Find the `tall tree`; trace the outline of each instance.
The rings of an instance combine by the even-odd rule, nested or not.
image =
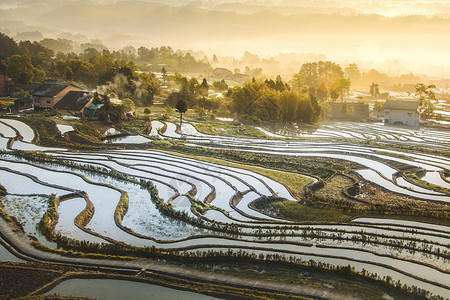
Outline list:
[[[203,78],[202,82],[198,87],[198,91],[200,95],[203,99],[204,100],[208,95],[209,90],[209,86],[206,79],[204,78]]]
[[[162,77],[165,84],[166,84],[167,80],[167,72],[165,68],[166,67],[162,67],[161,74]]]
[[[436,86],[434,85],[428,85],[428,86],[422,83],[417,83],[415,86],[416,92],[419,96],[421,103],[421,105],[424,101],[429,100],[436,100],[436,95],[435,97],[434,89],[436,89]]]
[[[290,82],[291,85],[294,90],[300,93],[306,93],[307,91],[306,76],[304,73],[300,72],[298,73],[293,75],[293,76]]]
[[[380,86],[376,83],[372,83],[370,87],[370,93],[372,97],[377,98],[380,96],[379,87]]]
[[[20,54],[20,49],[16,42],[11,38],[5,34],[0,32],[0,57],[7,58],[8,58],[13,55],[17,55]]]
[[[361,73],[357,65],[358,64],[352,63],[354,64],[349,64],[349,66],[345,68],[345,77],[347,78],[353,83],[357,81],[361,78]]]
[[[182,120],[183,112],[184,114],[187,110],[187,102],[183,99],[181,99],[177,102],[176,107],[177,110],[180,114],[180,131],[181,129],[182,124]]]
[[[434,89],[437,87],[434,85],[428,85],[428,86],[422,83],[417,83],[415,87],[416,88],[416,92],[419,96],[420,101],[422,108],[422,112],[421,114],[424,119],[428,119],[434,116],[434,106],[432,102],[432,100],[436,100],[436,95],[435,97]]]

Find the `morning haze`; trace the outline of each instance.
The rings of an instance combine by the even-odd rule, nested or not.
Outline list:
[[[407,1],[303,1],[242,1],[238,2],[220,1],[108,1],[95,0],[89,1],[5,1],[0,7],[0,31],[20,39],[23,32],[38,31],[45,37],[70,37],[77,34],[86,40],[99,39],[110,49],[119,49],[127,45],[152,47],[168,45],[176,49],[202,51],[209,55],[215,54],[223,56],[231,55],[240,58],[245,50],[265,57],[285,53],[309,53],[324,54],[329,60],[357,62],[363,70],[365,65],[396,75],[395,73],[415,72],[446,76],[450,75],[450,68],[445,61],[450,45],[449,35],[450,27],[450,4],[445,1],[430,3],[426,1],[411,2]],[[396,68],[385,68],[386,61],[396,61]]]

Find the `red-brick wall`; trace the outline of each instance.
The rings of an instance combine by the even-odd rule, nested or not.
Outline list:
[[[0,74],[0,96],[6,96],[7,94],[7,89],[6,91],[8,76],[4,75],[5,74]]]

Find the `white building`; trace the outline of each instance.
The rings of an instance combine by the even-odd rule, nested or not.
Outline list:
[[[419,126],[420,116],[420,101],[388,100],[385,101],[384,108],[384,123],[389,125],[400,124],[412,126]]]

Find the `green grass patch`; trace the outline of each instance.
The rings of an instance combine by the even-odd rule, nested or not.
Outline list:
[[[323,183],[325,183],[324,187],[315,192],[314,195],[321,198],[333,199],[338,200],[342,200],[347,199],[342,192],[344,189],[354,184],[354,180],[347,176],[338,174],[338,175],[333,176],[328,180]]]
[[[394,157],[403,159],[407,160],[411,160],[411,157],[408,156],[403,154],[398,153],[394,153],[386,151],[382,151],[378,150],[374,152],[377,154],[384,155]]]
[[[206,134],[210,134],[214,135],[219,133],[220,132],[216,129],[215,125],[211,124],[203,124],[199,123],[194,125],[197,129],[199,131]]]
[[[14,100],[10,99],[0,99],[0,108],[3,109],[8,109],[6,108],[10,107],[14,105]]]
[[[198,124],[193,124],[197,129],[199,131],[206,134],[219,134],[224,136],[241,137],[263,138],[267,139],[270,138],[260,131],[252,126],[246,125],[237,125],[218,123],[214,124],[206,123],[208,124],[196,123]]]
[[[273,216],[301,222],[304,221],[327,221],[348,220],[351,216],[337,210],[317,208],[305,205],[298,202],[280,199],[273,199],[267,198],[255,201],[254,204],[255,208]]]

